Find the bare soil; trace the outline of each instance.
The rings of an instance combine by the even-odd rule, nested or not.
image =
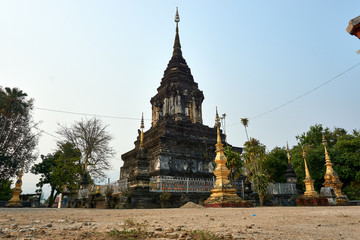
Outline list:
[[[172,209],[137,209],[129,210],[97,209],[32,209],[28,208],[14,209],[0,208],[0,238],[13,239],[140,239],[280,239],[360,239],[360,206],[304,207],[266,207],[244,208],[204,208],[191,204],[182,208]]]

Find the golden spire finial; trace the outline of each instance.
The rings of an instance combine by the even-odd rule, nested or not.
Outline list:
[[[216,113],[215,122],[215,126],[217,129],[217,138],[216,151],[220,151],[223,150],[223,144],[221,143],[220,128],[221,125],[220,120],[218,113],[217,106],[216,108]]]
[[[291,164],[291,159],[290,152],[288,144],[288,141],[287,143],[287,149],[286,150],[287,152],[288,164]]]
[[[305,173],[305,179],[307,179],[311,180],[311,178],[307,164],[306,159],[306,152],[309,147],[308,146],[304,146],[303,149],[303,154],[302,152],[304,161]]]
[[[330,164],[332,165],[327,149],[327,142],[323,133],[322,134],[322,143],[324,147],[325,153],[325,158],[326,164]]]
[[[174,20],[177,24],[180,20],[180,19],[178,11],[178,7],[176,7],[176,11],[175,20]]]
[[[143,135],[144,123],[143,112],[142,114],[141,123],[140,130],[141,128],[140,139],[140,143],[139,147],[142,148],[143,146]]]

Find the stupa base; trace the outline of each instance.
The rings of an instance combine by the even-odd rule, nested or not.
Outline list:
[[[299,206],[329,206],[328,199],[324,197],[313,198],[309,197],[301,197],[296,200],[296,205]]]
[[[218,193],[213,193],[209,198],[204,201],[204,207],[222,208],[225,207],[253,207],[253,203],[249,202],[247,202],[239,197],[234,193],[219,192],[221,193],[216,192]]]
[[[249,202],[243,202],[239,203],[212,203],[204,204],[204,207],[213,208],[227,208],[225,207],[234,208],[238,208],[253,207],[253,203]]]
[[[345,206],[350,204],[349,201],[349,200],[345,194],[344,196],[340,197],[336,197],[336,205]]]

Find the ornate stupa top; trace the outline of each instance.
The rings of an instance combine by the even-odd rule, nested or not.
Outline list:
[[[310,175],[306,160],[306,151],[308,150],[309,146],[304,146],[303,149],[303,154],[302,152],[304,161],[305,173],[305,180],[312,180],[311,176]]]
[[[332,164],[326,147],[327,146],[327,142],[325,138],[324,134],[322,134],[322,143],[324,147],[325,153],[325,158],[326,164],[331,164],[332,167]]]
[[[140,128],[143,129],[144,129],[144,121],[143,112],[142,115]]]
[[[142,114],[141,123],[140,130],[141,128],[140,137],[140,141],[139,148],[142,148],[143,146],[143,135],[144,123],[143,112]]]
[[[287,147],[286,151],[287,151],[288,164],[288,168],[287,168],[285,176],[287,180],[287,182],[295,182],[296,184],[297,179],[296,181],[296,176],[295,172],[291,163],[291,157],[289,147],[287,142]]]
[[[182,54],[179,33],[179,24],[180,18],[177,7],[175,16],[176,30],[172,56],[164,72],[160,85],[157,89],[157,94],[150,100],[152,107],[152,126],[156,126],[158,122],[162,121],[164,119],[171,119],[177,121],[190,119],[191,123],[198,123],[202,124],[202,103],[204,99],[203,92],[198,88],[198,84],[195,82],[190,69],[185,60]]]
[[[220,129],[221,124],[220,119],[218,113],[217,106],[216,108],[216,112],[215,123],[215,127],[219,127]]]
[[[287,146],[286,153],[287,151],[288,164],[291,164],[291,159],[290,152],[288,144],[288,143],[287,141]]]
[[[175,20],[174,20],[177,24],[180,20],[180,18],[178,12],[178,6],[176,9]]]
[[[224,148],[223,150],[223,145],[221,141],[220,130],[221,122],[220,124],[220,119],[218,114],[217,107],[216,108],[216,113],[215,122],[215,126],[217,129],[217,137],[216,152],[223,152]]]

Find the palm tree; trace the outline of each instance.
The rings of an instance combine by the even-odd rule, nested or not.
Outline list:
[[[250,141],[248,136],[247,129],[249,121],[248,118],[241,118],[241,122],[243,125],[245,129],[246,134],[248,142]]]
[[[29,107],[29,103],[24,99],[28,95],[21,90],[17,88],[12,88],[6,87],[4,90],[0,89],[0,110],[1,114],[7,118],[16,117],[19,115],[23,115],[28,107]]]

